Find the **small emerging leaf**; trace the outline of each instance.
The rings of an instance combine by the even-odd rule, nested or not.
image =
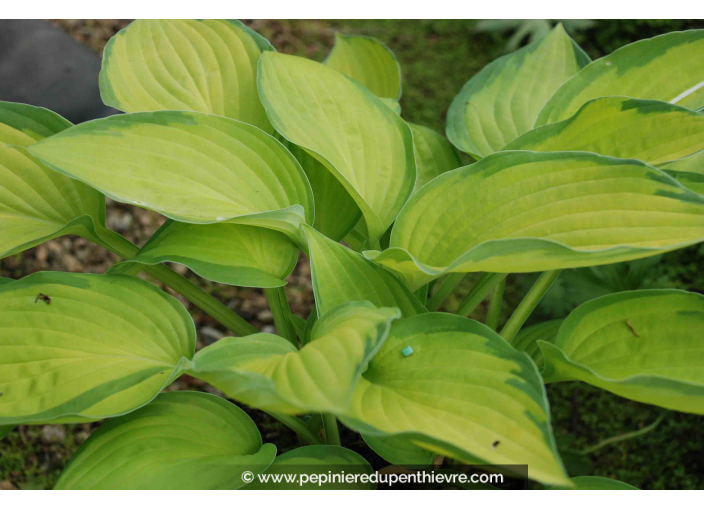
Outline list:
[[[418,177],[414,188],[414,192],[439,175],[462,166],[462,162],[454,148],[447,139],[432,129],[422,126],[409,123],[414,139],[414,146]]]
[[[272,444],[264,444],[255,424],[244,411],[223,399],[210,394],[185,391],[160,394],[148,405],[128,415],[110,420],[91,435],[76,453],[56,484],[55,489],[72,490],[84,489],[175,490],[237,489],[245,484],[242,474],[246,471],[256,474],[262,473],[274,460],[277,448]]]

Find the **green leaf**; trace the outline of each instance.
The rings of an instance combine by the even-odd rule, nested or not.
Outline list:
[[[41,272],[0,287],[0,358],[4,363],[0,378],[0,424],[67,422],[93,421],[126,413],[149,402],[164,387],[178,376],[189,363],[195,349],[195,330],[191,317],[176,299],[143,280],[125,276]]]
[[[701,333],[704,329],[704,295],[675,290],[639,290],[608,295],[585,303],[570,314],[560,329],[555,344],[538,341],[545,359],[544,378],[547,383],[571,380],[579,380],[632,400],[689,413],[704,414],[704,348],[701,342]]]
[[[704,149],[688,157],[666,163],[658,167],[663,170],[676,179],[686,187],[699,194],[704,194]]]
[[[660,101],[631,99],[626,97],[605,97],[590,101],[581,107],[577,113],[569,119],[539,127],[524,134],[507,145],[503,150],[560,151],[586,151],[625,159],[634,158],[652,165],[657,165],[682,158],[704,149],[704,115],[679,106]]]
[[[151,237],[135,257],[118,265],[113,271],[121,271],[120,266],[131,265],[135,263],[153,265],[168,261],[182,264],[190,268],[199,275],[209,280],[227,284],[248,287],[272,288],[286,285],[285,279],[295,267],[298,257],[298,248],[282,233],[254,226],[223,223],[199,225],[176,222],[169,220]]]
[[[397,100],[382,97],[381,100],[384,104],[396,114],[400,116],[402,112],[400,104]],[[408,123],[409,125],[410,127],[410,123]]]
[[[574,483],[574,486],[566,489],[577,490],[639,490],[639,489],[629,484],[619,481],[607,478],[594,476],[581,476],[569,479]],[[552,489],[565,489],[563,488],[553,487]]]
[[[539,112],[559,86],[590,62],[589,58],[567,34],[559,24],[543,39],[494,61],[468,81],[453,101],[448,112],[447,125],[447,136],[454,146],[479,160],[499,150],[516,137],[532,129]]]
[[[20,147],[30,145],[46,136],[51,136],[71,126],[71,123],[51,111],[23,104],[0,102],[0,224],[0,258],[15,254],[65,234],[77,234],[90,239],[96,240],[95,226],[104,224],[105,205],[102,195],[85,184],[58,174],[42,164]]]
[[[210,394],[186,391],[160,394],[153,402],[131,414],[110,420],[91,435],[76,453],[56,484],[55,489],[72,490],[84,489],[175,490],[236,489],[244,485],[243,474],[247,470],[255,475],[263,472],[274,460],[277,448],[272,444],[264,444],[255,424],[246,413],[228,401]]]
[[[9,425],[7,426],[0,426],[0,439],[2,439],[8,435],[14,428],[14,425]]]
[[[263,104],[272,123],[278,132],[291,142],[301,147],[327,167],[339,180],[361,209],[370,241],[375,244],[393,221],[411,193],[416,179],[412,134],[405,122],[367,89],[327,66],[303,58],[266,51],[259,62],[259,89]]]
[[[537,341],[540,340],[552,343],[556,340],[559,329],[564,321],[563,319],[554,320],[545,322],[521,329],[511,342],[514,348],[527,354],[534,360],[540,368],[543,363],[543,357],[542,352],[538,346]]]
[[[357,35],[345,35],[338,32],[335,36],[335,46],[324,62],[328,66],[351,78],[361,84],[378,97],[399,100],[402,92],[400,65],[392,51],[380,41],[373,37]]]
[[[462,162],[454,148],[447,139],[432,129],[422,126],[409,123],[409,126],[413,132],[415,155],[418,177],[415,185],[414,192],[439,175],[462,166]]]
[[[405,317],[427,312],[424,306],[397,277],[383,267],[368,260],[363,256],[327,238],[309,227],[304,227],[310,252],[311,275],[318,315],[322,316],[334,308],[351,301],[368,301],[378,307],[398,307]]]
[[[517,352],[495,332],[473,320],[442,313],[429,313],[396,322],[387,340],[374,358],[355,389],[350,410],[340,418],[346,425],[365,434],[406,439],[426,449],[470,463],[528,464],[530,477],[543,483],[560,485],[568,483],[557,452],[550,425],[548,404],[542,381],[534,364],[526,354]]]
[[[430,465],[435,457],[434,453],[418,446],[406,438],[397,436],[378,436],[363,434],[363,439],[372,450],[388,462],[394,465],[417,469],[421,469]]]
[[[243,487],[248,490],[361,490],[374,489],[376,484],[370,482],[364,483],[360,480],[355,483],[339,482],[340,478],[344,479],[344,475],[372,475],[374,470],[368,462],[360,455],[348,449],[331,445],[312,445],[294,449],[278,456],[265,473],[271,476],[268,483],[260,482],[257,478],[251,483]],[[299,477],[295,481],[285,480],[286,475],[302,475],[308,475],[309,479],[304,483]],[[321,482],[310,481],[311,475],[316,475]],[[338,481],[333,482],[335,475]]]
[[[316,322],[311,333],[311,340],[299,351],[288,341],[280,337],[265,333],[239,338],[227,337],[201,350],[195,357],[191,374],[213,385],[232,398],[253,407],[284,414],[303,414],[309,412],[339,412],[348,408],[350,396],[362,372],[387,336],[391,322],[400,315],[397,309],[385,308],[378,309],[367,303],[347,303],[331,311]]]
[[[100,84],[101,96],[105,104],[125,112],[168,110],[185,110],[216,114],[242,121],[255,126],[271,134],[273,130],[259,99],[256,86],[257,63],[262,53],[273,48],[266,39],[235,20],[137,20],[111,38],[104,50]]]
[[[7,145],[25,147],[72,126],[70,122],[59,115],[49,110],[24,104],[0,101],[0,146]]]
[[[613,53],[591,63],[563,84],[552,96],[540,112],[534,125],[538,126],[566,119],[575,114],[584,103],[595,98],[618,95],[641,99],[652,99],[666,101],[694,110],[704,108],[704,63],[700,57],[704,46],[704,30],[691,30],[683,32],[675,32],[636,42],[620,48]]]
[[[298,161],[309,179],[311,186],[315,204],[315,218],[313,224],[314,228],[328,237],[337,241],[342,240],[352,229],[359,220],[362,213],[352,197],[341,183],[326,166],[303,149],[287,141],[283,142]]]
[[[89,184],[115,200],[152,209],[178,221],[193,223],[212,223],[230,220],[237,223],[263,226],[283,231],[296,239],[300,222],[312,222],[314,217],[313,198],[307,178],[297,161],[278,141],[253,126],[227,118],[195,112],[164,111],[118,115],[81,124],[37,143],[29,148],[30,152],[52,168]]]
[[[704,198],[684,188],[676,181],[661,171],[634,160],[621,160],[588,153],[570,152],[542,153],[512,151],[495,154],[479,162],[441,175],[417,192],[403,208],[392,230],[389,249],[382,252],[364,252],[367,256],[399,272],[413,289],[447,272],[533,272],[604,264],[646,257],[700,242],[704,237]]]

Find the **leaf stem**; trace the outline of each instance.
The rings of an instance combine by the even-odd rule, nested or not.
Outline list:
[[[466,273],[450,273],[447,277],[446,276],[428,301],[426,308],[431,312],[436,311],[452,292],[454,289],[466,275]]]
[[[328,445],[332,445],[341,446],[339,431],[336,416],[330,413],[325,413],[322,415],[326,441]]]
[[[499,334],[509,342],[511,342],[542,298],[560,274],[561,270],[543,272],[520,303]]]
[[[502,306],[504,293],[506,280],[504,279],[494,288],[486,318],[486,325],[493,330],[496,331]]]
[[[288,316],[291,313],[284,289],[284,287],[277,287],[275,288],[264,288],[263,290],[270,307],[278,334],[288,340],[298,349],[297,336]]]
[[[144,265],[143,270],[158,280],[183,296],[196,306],[226,327],[236,335],[241,336],[257,333],[258,330],[218,300],[190,281],[163,264],[150,266]],[[99,228],[98,233],[101,239],[94,239],[97,243],[121,257],[128,260],[133,257],[139,252],[139,248],[118,234],[106,228]]]
[[[496,285],[507,277],[508,273],[484,273],[461,303],[456,313],[461,316],[466,317],[473,312],[476,308],[487,296]]]
[[[641,429],[611,437],[581,451],[582,454],[590,454],[610,444],[637,437],[648,433],[654,430],[663,420],[669,412],[665,411],[651,424]]]
[[[306,441],[310,444],[316,445],[317,444],[324,444],[321,438],[317,436],[298,418],[294,416],[280,414],[272,412],[265,412],[295,432],[298,436]]]

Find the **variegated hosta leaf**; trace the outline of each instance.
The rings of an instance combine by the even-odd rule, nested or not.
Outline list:
[[[397,277],[383,267],[368,260],[363,256],[327,238],[309,227],[304,227],[306,234],[309,248],[312,280],[318,314],[320,317],[340,305],[352,301],[368,301],[379,307],[398,307],[405,318],[428,311]]]
[[[167,384],[176,378],[189,363],[195,348],[195,330],[191,317],[176,299],[143,280],[125,276],[78,274],[43,272],[0,286],[0,357],[3,369],[0,374],[0,424],[94,421],[128,412],[147,403]]]
[[[295,267],[298,257],[298,249],[294,243],[282,233],[254,226],[225,223],[202,225],[182,223],[169,220],[149,239],[136,256],[128,261],[119,264],[115,270],[120,270],[120,266],[128,266],[145,264],[152,265],[168,261],[183,264],[201,276],[212,281],[238,286],[267,288],[278,287],[286,285],[285,279]]]
[[[638,159],[652,165],[658,165],[685,157],[704,149],[704,115],[685,108],[660,101],[631,99],[626,97],[605,97],[588,102],[570,119],[542,126],[526,133],[507,145],[503,150],[560,151],[586,151],[626,159],[631,158]]]
[[[564,321],[563,319],[558,319],[541,323],[521,329],[514,338],[511,343],[517,350],[525,352],[534,360],[539,367],[543,365],[543,357],[542,352],[538,346],[537,341],[540,340],[550,343],[555,343],[559,329]]]
[[[397,100],[386,98],[380,98],[383,103],[390,109],[395,113],[400,116],[402,112],[400,104]]]
[[[335,46],[324,62],[328,66],[348,76],[364,86],[378,97],[396,100],[400,99],[402,90],[400,65],[392,51],[376,38],[365,36],[335,33]]]
[[[191,374],[210,383],[232,398],[253,407],[286,414],[301,414],[307,412],[340,412],[347,408],[351,394],[362,371],[386,338],[392,321],[400,316],[398,309],[386,308],[378,309],[367,303],[348,303],[331,311],[316,322],[311,334],[311,340],[299,351],[288,341],[280,337],[265,333],[239,338],[225,338],[199,351],[194,360]]]
[[[675,32],[636,42],[623,47],[608,55],[591,63],[563,84],[543,107],[536,121],[536,126],[567,119],[577,112],[580,107],[589,100],[601,97],[619,95],[642,99],[653,99],[667,101],[694,110],[704,108],[704,63],[700,57],[704,47],[704,30],[691,30],[683,32]]]
[[[315,218],[313,224],[314,228],[328,237],[337,241],[342,240],[352,229],[361,217],[361,211],[352,197],[334,174],[322,163],[303,149],[286,141],[284,143],[301,165],[309,180],[311,186],[315,204]]]
[[[273,477],[266,483],[262,482],[257,478],[251,483],[247,484],[243,489],[252,490],[363,490],[374,489],[376,484],[370,482],[364,483],[358,478],[356,482],[346,483],[333,482],[333,475],[345,477],[346,474],[371,475],[375,472],[368,462],[360,455],[348,449],[339,446],[327,445],[311,445],[294,449],[278,456],[265,472]],[[299,477],[292,480],[285,479],[287,475],[301,475],[299,474],[326,476],[330,477],[322,482],[301,480]],[[276,481],[276,477],[282,477]]]
[[[242,474],[247,470],[255,475],[264,472],[274,460],[277,448],[272,444],[262,444],[261,436],[255,424],[247,414],[232,403],[210,394],[184,391],[161,394],[152,402],[133,413],[110,420],[93,433],[75,454],[57,482],[55,489],[73,490],[84,489],[126,489],[175,490],[236,489],[245,485]]]
[[[7,145],[22,147],[32,144],[41,139],[57,133],[72,126],[70,122],[59,115],[49,110],[24,104],[0,101],[0,146]]]
[[[106,104],[125,112],[168,110],[189,110],[220,115],[252,124],[271,134],[274,130],[267,118],[258,96],[256,80],[258,59],[264,51],[274,50],[268,41],[236,20],[137,20],[111,38],[104,50],[103,67],[100,76],[101,97]]]
[[[539,112],[546,102],[563,83],[590,62],[589,58],[567,34],[559,24],[543,39],[494,61],[469,80],[453,101],[448,112],[447,137],[460,150],[480,159],[499,150],[516,137],[532,129]]]
[[[447,139],[432,129],[422,126],[409,123],[409,126],[413,132],[415,155],[418,176],[414,189],[416,191],[438,175],[462,166],[462,162],[454,148]]]
[[[90,239],[97,238],[93,227],[104,224],[105,204],[101,194],[85,184],[54,172],[42,164],[20,147],[30,145],[46,136],[50,136],[71,126],[70,122],[48,110],[23,104],[0,102],[0,225],[0,258],[17,253],[64,234],[77,234]]]
[[[561,485],[569,484],[557,453],[550,425],[549,410],[542,381],[535,366],[526,354],[517,352],[496,333],[475,321],[447,314],[431,313],[396,322],[387,340],[369,364],[354,392],[350,409],[341,419],[345,424],[368,435],[400,437],[435,452],[472,463],[527,464],[530,477],[543,483]]]
[[[37,143],[28,149],[33,155],[56,170],[94,186],[115,200],[152,209],[176,220],[192,223],[213,223],[229,220],[281,230],[295,238],[299,235],[297,226],[302,222],[312,222],[314,215],[312,194],[307,178],[295,158],[276,140],[255,127],[232,119],[195,112],[163,111],[118,115],[81,124]]]
[[[392,222],[411,193],[416,179],[412,134],[406,123],[364,87],[327,66],[302,58],[265,51],[260,60],[258,77],[260,96],[270,119],[276,130],[288,140],[306,150],[324,164],[342,183],[362,211],[369,239],[375,244]]]
[[[566,489],[577,490],[639,490],[639,489],[629,484],[620,481],[602,477],[592,476],[583,476],[579,477],[575,477],[570,479],[574,486]],[[556,487],[550,489],[564,489]]]
[[[674,161],[669,162],[659,166],[663,170],[675,178],[686,187],[697,193],[704,195],[704,149],[688,157]]]
[[[560,329],[555,343],[538,342],[545,358],[544,375],[546,382],[580,380],[626,398],[684,412],[704,414],[704,345],[701,340],[704,329],[704,295],[675,290],[640,290],[613,294],[587,302],[570,314]]]
[[[389,248],[383,252],[364,252],[368,256],[402,274],[412,288],[416,288],[446,272],[530,272],[597,265],[642,258],[697,243],[704,239],[704,198],[686,189],[662,171],[634,160],[622,160],[588,153],[572,152],[543,153],[511,151],[498,153],[472,165],[443,174],[417,192],[404,207],[393,227]]]

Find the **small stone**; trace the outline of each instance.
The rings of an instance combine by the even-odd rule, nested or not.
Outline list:
[[[275,327],[271,325],[267,325],[262,327],[262,332],[274,334],[276,331]]]
[[[403,357],[407,357],[413,354],[413,348],[410,346],[406,346],[402,351],[402,354],[405,356]]]
[[[262,321],[263,322],[271,322],[273,319],[273,315],[271,311],[272,310],[263,310],[259,312],[258,312],[256,316],[258,320]]]
[[[225,334],[218,330],[209,326],[205,326],[199,329],[199,333],[206,339],[212,341],[216,341],[226,336]]]
[[[1,480],[0,483],[0,490],[17,490],[17,487],[14,486],[10,481],[11,480]]]
[[[41,430],[41,438],[44,443],[52,444],[53,443],[63,443],[66,438],[66,432],[64,426],[60,425],[44,425]]]

